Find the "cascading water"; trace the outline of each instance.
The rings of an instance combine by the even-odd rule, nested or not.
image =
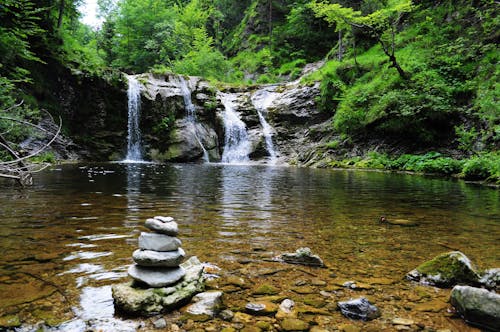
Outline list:
[[[251,99],[253,104],[256,109],[258,114],[259,120],[263,129],[263,133],[265,140],[267,150],[270,156],[270,163],[272,164],[276,163],[277,156],[272,139],[272,137],[274,130],[270,124],[266,120],[264,114],[267,114],[268,108],[277,96],[277,93],[264,90],[260,90],[253,94]]]
[[[137,161],[142,161],[141,144],[141,134],[139,126],[140,118],[140,105],[141,107],[140,95],[141,89],[140,84],[136,78],[132,76],[127,76],[128,82],[128,89],[127,93],[128,97],[128,123],[127,152],[126,161],[132,162]]]
[[[208,153],[206,149],[203,145],[197,133],[197,124],[195,111],[195,107],[192,102],[191,95],[191,91],[190,91],[186,81],[182,76],[179,76],[179,84],[183,97],[188,120],[191,125],[192,131],[193,129],[193,134],[196,140],[200,146],[203,152],[203,158],[205,162],[210,162]]]
[[[229,94],[222,94],[221,92],[220,97],[221,101],[224,106],[225,110],[223,113],[223,120],[225,131],[225,144],[222,157],[222,163],[244,163],[249,162],[249,155],[251,147],[245,124],[240,118],[234,107],[234,96]]]

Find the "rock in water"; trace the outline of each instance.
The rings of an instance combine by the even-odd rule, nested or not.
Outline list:
[[[184,277],[185,273],[184,269],[181,267],[167,268],[169,267],[158,267],[150,268],[137,265],[133,265],[129,267],[128,272],[129,276],[135,280],[146,284],[150,287],[163,287],[171,285],[177,282]]]
[[[485,289],[478,288],[467,286],[455,286],[452,291],[450,297],[450,302],[464,318],[469,323],[483,329],[487,329],[493,331],[500,331],[500,295]]]
[[[222,299],[223,293],[220,291],[211,291],[207,292],[200,293],[194,296],[192,300],[194,303],[188,306],[186,312],[189,317],[193,318],[198,321],[202,321],[207,320],[214,317],[220,310],[222,306]]]
[[[483,272],[479,281],[482,285],[489,289],[490,289],[494,290],[498,292],[500,289],[500,268],[494,268],[483,271]]]
[[[479,283],[479,275],[469,258],[459,251],[454,251],[439,255],[429,261],[425,262],[407,274],[407,279],[438,287],[449,287],[458,283],[475,284]]]
[[[172,218],[168,219],[170,217],[155,217],[154,219],[152,218],[147,219],[145,223],[145,226],[151,230],[158,233],[165,234],[163,235],[176,236],[178,233],[178,226],[176,222],[174,222]],[[162,221],[164,220],[170,220],[168,221]]]
[[[372,304],[365,298],[361,297],[361,298],[345,301],[338,302],[338,306],[344,316],[354,319],[368,320],[372,320],[379,317],[381,315],[379,310],[376,306]]]
[[[297,249],[295,253],[286,253],[279,256],[274,259],[281,261],[292,264],[298,264],[302,265],[311,266],[324,267],[324,263],[320,257],[312,254],[310,248],[305,247]]]
[[[142,232],[139,237],[139,249],[158,251],[171,251],[176,250],[180,247],[182,242],[178,238],[169,236],[163,234],[151,233]]]
[[[181,248],[174,251],[168,251],[162,252],[150,250],[145,250],[139,249],[135,251],[132,256],[134,260],[138,265],[148,267],[176,267],[180,265],[185,256],[185,251]]]
[[[138,287],[129,282],[112,286],[112,293],[116,310],[135,316],[149,316],[176,309],[187,303],[197,293],[203,291],[204,285],[203,270],[203,266],[196,257],[192,257],[179,266],[185,271],[185,276],[181,281],[170,287],[154,288],[146,288]]]

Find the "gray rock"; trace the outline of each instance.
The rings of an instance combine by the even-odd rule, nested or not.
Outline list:
[[[151,233],[142,232],[138,239],[140,249],[148,250],[161,251],[172,251],[177,250],[181,246],[182,242],[178,238],[165,235],[161,234]]]
[[[493,268],[491,269],[485,270],[482,274],[480,279],[479,282],[486,287],[486,288],[491,289],[498,291],[500,287],[500,268]]]
[[[156,219],[160,217],[155,217],[154,219],[152,218],[147,219],[145,223],[145,226],[149,229],[155,232],[171,236],[176,236],[178,233],[178,226],[176,222],[172,221],[165,222],[159,219]],[[166,217],[161,217],[164,218]]]
[[[428,261],[420,265],[415,269],[407,273],[406,277],[410,280],[417,281],[421,283],[439,287],[449,287],[459,283],[472,284],[477,284],[479,281],[479,274],[467,256],[457,250],[439,255]]]
[[[495,331],[500,331],[500,295],[485,289],[478,288],[467,286],[455,286],[452,290],[450,297],[450,302],[463,317],[467,322],[480,328]]]
[[[369,302],[366,298],[359,298],[347,301],[342,301],[338,302],[338,306],[344,316],[354,319],[368,320],[372,320],[376,318],[380,317],[381,313],[377,307]]]
[[[154,327],[157,329],[165,329],[167,327],[167,323],[165,319],[163,318],[161,318],[153,322]]]
[[[325,266],[322,260],[319,256],[312,254],[310,248],[304,247],[306,248],[301,248],[297,249],[295,253],[286,253],[279,256],[274,259],[281,261],[292,264],[298,264],[302,265],[311,266],[323,267]]]
[[[192,257],[180,265],[185,272],[184,278],[178,283],[170,287],[154,288],[148,288],[136,287],[132,282],[119,284],[112,287],[112,293],[115,306],[118,311],[133,315],[149,316],[174,310],[186,304],[197,293],[201,292],[204,287],[203,266],[196,257]]]
[[[174,284],[184,277],[185,273],[184,269],[181,267],[167,268],[169,267],[144,267],[136,265],[129,266],[128,272],[129,276],[135,280],[143,283],[155,288],[168,286]]]
[[[174,220],[174,218],[169,216],[168,217],[162,216],[155,216],[154,219],[156,219],[160,221],[165,223],[169,222],[173,222]]]
[[[204,316],[212,318],[220,311],[222,304],[222,299],[223,293],[220,291],[210,291],[197,294],[193,297],[192,302],[194,302],[187,307],[186,313],[192,316]]]
[[[222,310],[219,314],[219,316],[222,320],[226,321],[230,321],[232,320],[234,316],[234,312],[228,309],[224,309],[226,310]]]
[[[135,251],[132,256],[134,261],[140,266],[153,267],[176,267],[180,265],[185,256],[185,251],[181,248],[176,249],[178,250],[172,251],[168,251],[162,252],[150,250],[145,250],[139,249]]]

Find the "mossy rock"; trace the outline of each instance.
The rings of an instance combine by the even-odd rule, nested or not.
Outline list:
[[[16,315],[5,315],[7,316],[0,317],[0,329],[5,328],[12,328],[21,326],[21,322],[18,316]]]
[[[269,284],[263,284],[259,286],[253,291],[254,296],[255,295],[275,295],[279,293],[279,289]]]
[[[411,271],[406,275],[407,279],[434,286],[446,288],[458,284],[477,284],[479,280],[479,274],[467,256],[457,250],[439,255],[432,259],[420,265],[415,269]]]

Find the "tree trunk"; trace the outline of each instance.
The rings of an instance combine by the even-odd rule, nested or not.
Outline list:
[[[57,28],[59,31],[62,25],[63,18],[65,6],[65,0],[60,0],[59,5],[59,10],[58,17]]]
[[[338,61],[340,61],[341,62],[343,58],[344,52],[342,39],[343,35],[341,30],[339,30],[338,35]]]

